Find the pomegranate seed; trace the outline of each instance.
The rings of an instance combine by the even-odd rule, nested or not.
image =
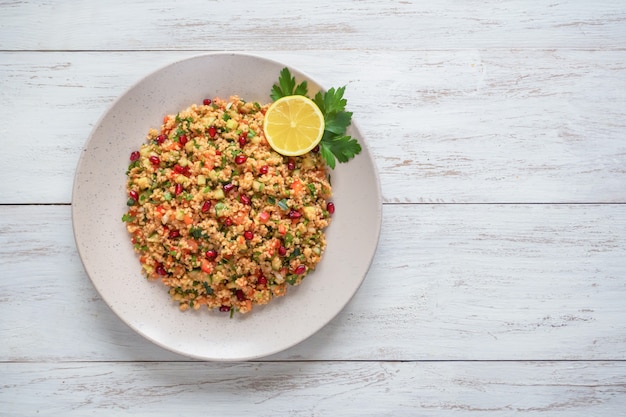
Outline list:
[[[246,205],[250,205],[251,204],[251,200],[250,197],[244,194],[243,193],[240,197],[240,202]]]
[[[291,219],[298,219],[302,216],[301,213],[295,210],[291,210],[288,214],[288,217]]]
[[[180,174],[182,174],[184,170],[183,167],[177,164],[176,164],[173,169],[175,173]]]
[[[289,170],[295,170],[296,166],[296,163],[294,159],[290,158],[288,161],[287,166]]]
[[[161,275],[162,276],[167,275],[167,271],[165,269],[163,265],[159,264],[158,266],[157,264],[155,271],[156,269],[157,274]]]
[[[208,250],[205,254],[206,258],[209,259],[215,259],[217,256],[217,251],[213,250]]]
[[[247,158],[247,156],[242,154],[240,154],[235,157],[235,163],[239,165],[240,165],[246,162]]]
[[[190,166],[189,168],[189,166],[185,166],[182,171],[182,174],[188,177],[191,176]]]
[[[217,129],[213,126],[212,126],[210,127],[209,128],[209,136],[214,139],[217,133]]]
[[[240,289],[236,290],[236,296],[238,300],[239,301],[243,301],[245,300],[245,296],[244,292]]]
[[[140,153],[137,151],[133,151],[130,155],[130,161],[135,162],[133,161],[137,161],[140,157]]]
[[[130,190],[129,192],[129,196],[134,200],[137,201],[139,197],[138,192],[134,190]]]
[[[306,271],[306,266],[301,264],[302,265],[298,265],[294,271],[295,274],[300,275],[304,274]]]
[[[230,227],[231,226],[233,222],[232,223],[232,219],[227,217],[227,218],[224,219],[224,225],[228,227]]]
[[[264,175],[268,173],[269,167],[266,165],[262,166],[259,170],[259,173],[262,175]]]
[[[213,102],[209,99],[204,99],[203,102],[204,105],[209,105]]]
[[[179,138],[179,142],[181,146],[184,146],[188,141],[188,140],[187,136],[183,135],[182,134]]]
[[[202,206],[201,211],[203,212],[207,212],[211,207],[211,202],[209,201],[205,201]]]
[[[267,284],[267,278],[263,275],[262,275],[258,278],[257,282],[259,285],[264,286]]]
[[[226,192],[228,192],[234,189],[234,185],[231,183],[227,183],[223,185],[223,190]]]
[[[175,187],[175,194],[176,196],[180,195],[183,191],[183,185],[181,184],[176,184]]]
[[[231,309],[231,307],[222,305],[221,307],[220,305],[219,311],[222,312],[229,312]]]
[[[243,136],[240,136],[238,140],[238,142],[241,148],[243,148],[247,143],[247,138]]]
[[[164,134],[160,134],[162,135],[157,136],[156,140],[157,144],[161,144],[164,143],[167,138],[168,137]]]
[[[279,255],[281,256],[285,256],[287,252],[287,251],[286,247],[281,245],[278,250]]]
[[[249,231],[245,231],[244,234],[244,238],[247,240],[251,240],[255,237],[254,236],[253,232]]]
[[[169,238],[176,238],[180,236],[180,232],[177,230],[171,230],[168,235]]]
[[[327,211],[331,214],[333,214],[335,211],[335,206],[333,202],[328,202],[327,207]]]
[[[319,145],[316,145],[312,150],[313,153],[318,153],[320,149]]]
[[[154,155],[149,157],[149,161],[154,165],[156,166],[160,164],[160,160],[156,155],[155,157]]]
[[[220,150],[216,150],[215,153],[216,156],[220,156],[221,155],[221,151]]]

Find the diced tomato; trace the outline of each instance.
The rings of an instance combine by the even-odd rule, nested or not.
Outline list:
[[[281,235],[285,235],[286,233],[286,228],[283,224],[279,224],[278,227],[278,231]]]
[[[269,220],[270,216],[270,215],[268,212],[264,211],[260,213],[259,214],[259,220],[261,223],[265,223]]]

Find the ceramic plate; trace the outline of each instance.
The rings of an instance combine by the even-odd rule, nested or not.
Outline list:
[[[381,197],[378,176],[368,147],[354,122],[347,133],[360,141],[363,151],[347,164],[338,164],[331,174],[336,211],[327,232],[327,249],[318,267],[297,287],[289,287],[286,296],[275,299],[266,306],[256,306],[249,314],[227,314],[206,310],[180,312],[177,303],[171,301],[165,286],[159,282],[148,282],[141,274],[141,268],[121,218],[126,210],[125,176],[131,151],[139,148],[150,128],[158,128],[164,115],[175,113],[206,97],[238,95],[247,101],[270,102],[269,93],[282,68],[288,67],[298,81],[309,80],[309,97],[323,87],[302,72],[288,65],[255,56],[230,53],[219,53],[198,56],[173,63],[143,78],[115,101],[96,124],[81,155],[76,171],[72,201],[72,220],[77,248],[86,271],[102,298],[125,323],[147,339],[169,350],[194,358],[208,360],[248,360],[276,353],[303,341],[323,327],[341,311],[361,285],[375,253],[381,225]]]

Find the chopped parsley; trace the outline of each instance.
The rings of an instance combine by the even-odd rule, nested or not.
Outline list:
[[[332,88],[325,92],[318,92],[313,99],[315,103],[319,108],[324,116],[325,128],[323,136],[320,142],[320,154],[331,169],[335,168],[336,162],[345,163],[361,152],[361,146],[355,138],[345,134],[348,127],[351,123],[352,112],[346,111],[347,100],[343,97],[346,87],[341,87],[337,89]],[[278,83],[273,85],[270,95],[271,99],[275,101],[283,97],[294,95],[307,96],[308,90],[307,80],[298,84],[286,66],[280,73]]]

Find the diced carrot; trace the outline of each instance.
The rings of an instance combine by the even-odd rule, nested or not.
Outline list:
[[[297,196],[301,195],[304,189],[304,185],[301,180],[297,178],[291,183],[290,187],[294,194]]]
[[[164,116],[163,120],[163,124],[167,124],[167,123],[169,120],[169,115],[165,115],[167,116]]]
[[[163,206],[160,205],[155,208],[156,213],[156,217],[158,217],[159,218],[163,216],[165,210]]]
[[[286,228],[283,224],[279,224],[278,227],[278,231],[281,235],[285,235],[286,233]]]
[[[201,270],[206,273],[210,275],[213,271],[213,264],[209,261],[206,259],[202,259],[201,262]]]
[[[183,219],[184,223],[187,225],[189,225],[193,223],[193,217],[188,214],[186,214]]]

